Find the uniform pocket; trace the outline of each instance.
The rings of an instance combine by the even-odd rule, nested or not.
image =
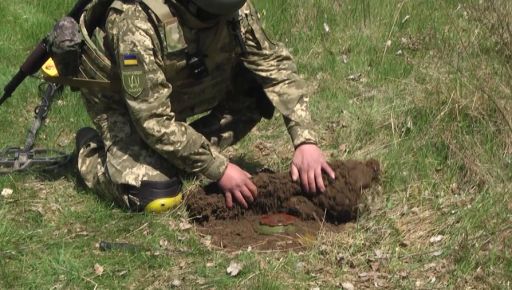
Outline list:
[[[165,25],[164,29],[166,54],[172,54],[178,51],[186,49],[187,45],[184,39],[183,33],[180,26],[178,22],[173,23]]]
[[[182,80],[188,76],[187,61],[186,62],[187,57],[186,48],[184,48],[179,50],[171,52],[166,54],[164,58],[164,72],[167,80],[173,85],[178,81]]]

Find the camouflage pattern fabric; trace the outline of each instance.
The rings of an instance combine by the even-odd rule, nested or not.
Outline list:
[[[76,75],[79,67],[81,44],[83,40],[82,34],[80,32],[78,23],[72,17],[65,17],[55,24],[53,31],[48,35],[49,50],[54,61],[61,76],[69,76]]]
[[[144,10],[137,1],[115,2],[110,9],[105,26],[105,53],[113,64],[113,74],[119,77],[123,85],[123,95],[108,96],[82,91],[89,112],[105,143],[104,149],[81,150],[79,157],[79,171],[90,188],[114,190],[110,200],[123,200],[112,196],[125,194],[116,185],[128,184],[139,187],[141,180],[162,180],[176,175],[178,171],[200,174],[212,180],[218,180],[222,175],[229,161],[219,151],[243,138],[262,118],[261,104],[265,95],[282,114],[289,133],[295,146],[305,143],[316,143],[307,106],[310,91],[303,80],[298,76],[292,56],[282,44],[274,43],[267,38],[262,28],[256,11],[249,2],[236,15],[244,48],[234,38],[232,19],[220,19],[207,23],[202,22],[173,0],[168,4],[181,20],[165,28],[165,43],[161,41],[162,35],[154,29],[155,16]],[[191,54],[200,55],[208,72],[206,76],[198,78],[186,63]],[[190,124],[187,118],[207,111],[211,112]]]

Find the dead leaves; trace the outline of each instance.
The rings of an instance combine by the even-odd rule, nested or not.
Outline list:
[[[13,189],[8,188],[4,188],[4,190],[3,188],[0,195],[3,197],[6,198],[12,195],[13,193]]]
[[[431,237],[429,241],[430,241],[430,243],[434,244],[440,242],[444,239],[444,236],[442,235],[438,235]]]
[[[226,270],[227,274],[228,274],[232,277],[233,277],[237,276],[242,269],[242,264],[239,264],[241,263],[235,261],[231,261],[230,264]]]
[[[97,263],[94,266],[94,271],[96,275],[100,276],[102,275],[104,271],[104,267]]]

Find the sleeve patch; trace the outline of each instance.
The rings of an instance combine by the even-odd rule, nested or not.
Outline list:
[[[133,97],[138,97],[143,91],[145,87],[146,78],[143,65],[140,59],[140,55],[136,53],[126,53],[122,54],[121,65],[121,74],[122,78],[123,90],[128,94]]]

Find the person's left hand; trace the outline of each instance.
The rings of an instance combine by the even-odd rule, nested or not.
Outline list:
[[[290,171],[293,182],[294,181],[300,180],[303,190],[309,193],[323,192],[325,191],[325,187],[322,176],[323,171],[327,173],[332,179],[335,179],[335,174],[331,167],[328,164],[323,153],[318,146],[311,144],[303,144],[296,148],[292,161]]]

